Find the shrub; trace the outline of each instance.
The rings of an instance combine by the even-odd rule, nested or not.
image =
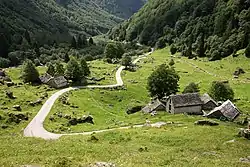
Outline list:
[[[125,65],[125,68],[127,68],[132,65],[132,58],[129,56],[123,56],[121,63],[124,67]]]
[[[51,75],[52,76],[56,75],[55,74],[55,68],[52,63],[49,63],[48,66],[47,73]]]
[[[195,93],[200,92],[198,84],[191,82],[193,83],[191,83],[187,86],[186,87],[183,92],[184,94],[187,93]]]
[[[179,76],[174,69],[175,68],[171,68],[165,64],[162,64],[149,76],[148,81],[147,88],[149,91],[151,96],[157,96],[160,98],[164,97],[165,93],[168,97],[168,95],[174,94],[178,92],[179,87],[178,83],[180,78]]]
[[[232,88],[231,89],[230,85],[219,81],[214,81],[211,86],[209,91],[209,95],[217,101],[225,101],[229,99],[230,100],[234,100],[234,92]]]
[[[170,66],[174,66],[175,64],[174,60],[172,58],[169,63]]]
[[[173,56],[177,51],[177,47],[176,49],[175,45],[172,44],[170,47],[170,51]]]
[[[8,68],[10,65],[10,61],[8,59],[0,57],[0,68]]]

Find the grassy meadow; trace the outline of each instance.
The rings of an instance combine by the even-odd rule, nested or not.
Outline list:
[[[238,129],[242,127],[234,123],[217,121],[221,124],[215,127],[201,126],[194,125],[195,120],[205,119],[199,116],[171,115],[165,113],[160,113],[154,117],[140,113],[129,115],[125,113],[127,108],[139,105],[145,105],[151,100],[146,89],[147,78],[150,74],[158,65],[169,62],[171,58],[168,48],[155,52],[147,58],[141,60],[138,64],[140,68],[135,72],[123,71],[122,76],[126,86],[126,90],[88,90],[84,89],[75,91],[69,93],[69,102],[73,105],[79,106],[79,108],[73,108],[57,101],[52,110],[45,123],[45,128],[56,133],[68,133],[90,131],[145,123],[145,119],[149,118],[151,122],[157,122],[161,121],[170,122],[174,122],[162,128],[133,128],[126,130],[120,130],[91,135],[96,137],[96,141],[90,136],[66,136],[54,141],[46,141],[41,139],[31,138],[26,138],[22,136],[22,131],[28,123],[28,121],[4,130],[0,129],[0,166],[18,166],[29,164],[52,167],[67,166],[86,167],[91,163],[103,161],[115,163],[119,167],[152,167],[171,166],[175,167],[182,166],[208,166],[219,167],[238,166],[247,167],[250,163],[241,163],[239,159],[250,155],[250,148],[249,141],[245,139],[237,137]],[[189,60],[185,58],[181,58],[176,57],[172,57],[175,61],[175,67],[181,77],[180,82],[180,93],[189,82],[198,82],[202,93],[207,92],[212,81],[217,80],[228,80],[235,91],[235,98],[240,99],[236,103],[243,113],[249,113],[250,109],[249,102],[250,96],[248,92],[250,87],[247,81],[250,70],[248,65],[250,60],[241,55],[236,58],[229,57],[220,61],[212,62],[208,62],[204,59],[194,60]],[[117,65],[109,65],[105,64],[101,61],[90,62],[93,76],[99,78],[110,72],[110,76],[99,84],[115,83],[114,75],[111,71],[115,69]],[[49,117],[58,112],[65,114],[75,115],[77,117],[90,114],[93,115],[95,125],[85,124],[67,127],[67,119],[55,117],[55,121],[50,121]],[[36,94],[43,86],[40,88],[24,85],[28,88],[11,88],[20,101],[24,98],[24,104],[27,99],[36,99]],[[241,67],[247,72],[237,80],[233,80],[232,74],[237,67]],[[10,69],[9,74],[15,82],[19,82],[17,77],[20,72],[18,69]],[[31,112],[33,117],[41,106],[34,107],[36,108],[27,107],[27,111]],[[194,64],[205,70],[217,75],[210,75],[199,69],[194,67],[190,63]],[[5,105],[12,106],[14,102],[11,101]],[[0,90],[6,89],[1,85]],[[8,100],[4,98],[0,100]]]

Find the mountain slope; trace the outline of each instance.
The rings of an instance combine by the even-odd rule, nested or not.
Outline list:
[[[123,24],[113,29],[109,36],[113,39],[133,41],[136,40],[143,44],[152,45],[164,46],[165,42],[170,44],[174,43],[179,51],[182,51],[184,56],[193,57],[192,52],[194,52],[200,56],[207,56],[214,60],[225,57],[238,50],[246,47],[249,42],[250,26],[250,0],[157,0],[159,1],[149,0],[145,6],[128,21],[124,22]]]
[[[145,4],[147,0],[94,0],[96,4],[97,4],[104,10],[117,16],[122,18],[127,19],[133,15],[135,13]]]
[[[58,4],[53,0],[13,0],[1,0],[0,7],[0,24],[11,32],[14,33],[18,32],[22,32],[26,29],[34,33],[41,32],[46,32],[52,34],[59,32],[60,33],[65,33],[78,31],[85,32],[90,35],[93,35],[105,32],[110,28],[122,20],[106,12],[99,8],[96,8],[96,5],[91,1],[81,1],[76,0],[71,2],[66,8]]]

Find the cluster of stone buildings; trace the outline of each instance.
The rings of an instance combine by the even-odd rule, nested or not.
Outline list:
[[[157,99],[152,100],[147,106],[141,110],[145,113],[154,113],[157,111],[165,111],[172,114],[181,114],[183,113],[195,115],[203,115],[209,118],[213,118],[224,119],[231,121],[232,121],[237,118],[240,114],[240,112],[234,104],[229,100],[225,102],[220,105],[207,94],[205,94],[201,96],[197,93],[189,93],[187,94],[173,95],[166,97],[165,98],[161,100]]]

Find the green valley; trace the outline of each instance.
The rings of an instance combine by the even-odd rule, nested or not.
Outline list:
[[[164,167],[200,166],[223,167],[248,167],[250,163],[250,65],[250,0],[245,0],[0,0],[0,166],[7,167]]]

